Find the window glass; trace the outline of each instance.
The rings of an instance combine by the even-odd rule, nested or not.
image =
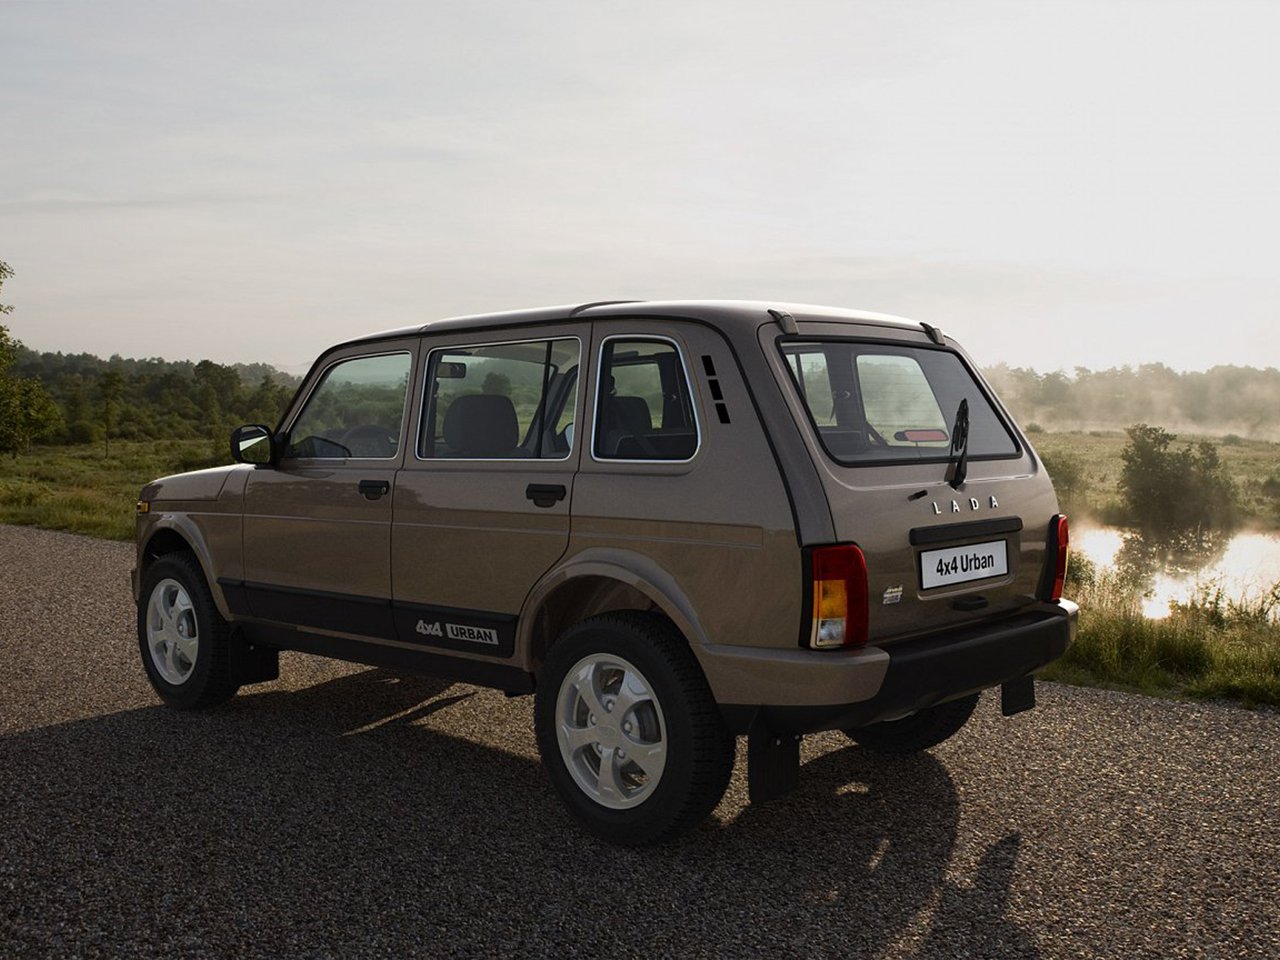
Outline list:
[[[679,352],[669,342],[640,339],[613,339],[606,342],[602,353],[594,451],[597,459],[648,460],[688,460],[695,454],[698,444],[696,421],[688,380]]]
[[[571,453],[576,405],[576,388],[580,346],[577,338],[445,348],[431,352],[418,456],[425,459],[563,459]]]
[[[803,396],[807,401],[815,423],[822,426],[835,425],[832,393],[825,354],[820,351],[804,352],[798,350],[791,355],[789,362],[792,374]]]
[[[851,464],[916,460],[946,461],[951,453],[951,437],[961,400],[968,400],[969,418],[968,457],[1013,457],[1019,452],[1016,442],[960,357],[951,351],[840,340],[816,342],[782,342],[782,352],[795,387],[809,411],[825,450],[837,462]]]
[[[412,364],[410,353],[398,353],[340,361],[328,368],[292,427],[285,456],[290,458],[373,459],[391,459],[396,456],[400,440],[407,388]]]
[[[859,355],[856,359],[857,378],[868,428],[882,439],[886,447],[903,446],[948,448],[950,443],[948,428],[937,400],[917,360],[913,357],[898,355]]]

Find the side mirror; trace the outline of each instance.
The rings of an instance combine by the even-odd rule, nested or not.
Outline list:
[[[246,425],[237,428],[232,432],[230,442],[232,457],[236,462],[263,465],[274,463],[275,459],[274,438],[269,428],[262,425]]]

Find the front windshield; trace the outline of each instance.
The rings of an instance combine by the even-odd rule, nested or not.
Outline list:
[[[951,434],[961,399],[968,399],[970,427],[968,442],[968,459],[1015,457],[1020,448],[959,356],[949,350],[844,340],[781,341],[781,350],[794,384],[830,457],[840,463],[851,465],[913,461],[943,462],[950,456]]]

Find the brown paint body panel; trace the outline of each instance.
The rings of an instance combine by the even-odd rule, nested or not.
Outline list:
[[[394,483],[395,469],[347,465],[320,466],[313,463],[255,472],[248,482],[245,496],[243,580],[255,583],[387,599],[391,597],[391,542],[392,496],[370,501],[360,494],[358,485],[363,479]]]

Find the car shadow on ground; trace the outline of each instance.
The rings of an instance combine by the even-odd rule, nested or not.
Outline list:
[[[960,803],[944,765],[929,755],[891,763],[850,746],[808,760],[798,792],[759,808],[726,802],[705,825],[661,849],[626,850],[590,839],[568,818],[524,740],[509,744],[483,724],[445,734],[432,721],[492,700],[492,710],[529,710],[488,693],[369,669],[294,692],[248,692],[220,710],[190,715],[153,706],[1,737],[0,886],[12,895],[0,910],[0,949],[10,955],[54,950],[92,955],[387,955],[858,956],[1037,956],[1026,935],[1003,915],[1019,843],[1015,834],[987,850],[972,889],[944,879],[956,840]]]

